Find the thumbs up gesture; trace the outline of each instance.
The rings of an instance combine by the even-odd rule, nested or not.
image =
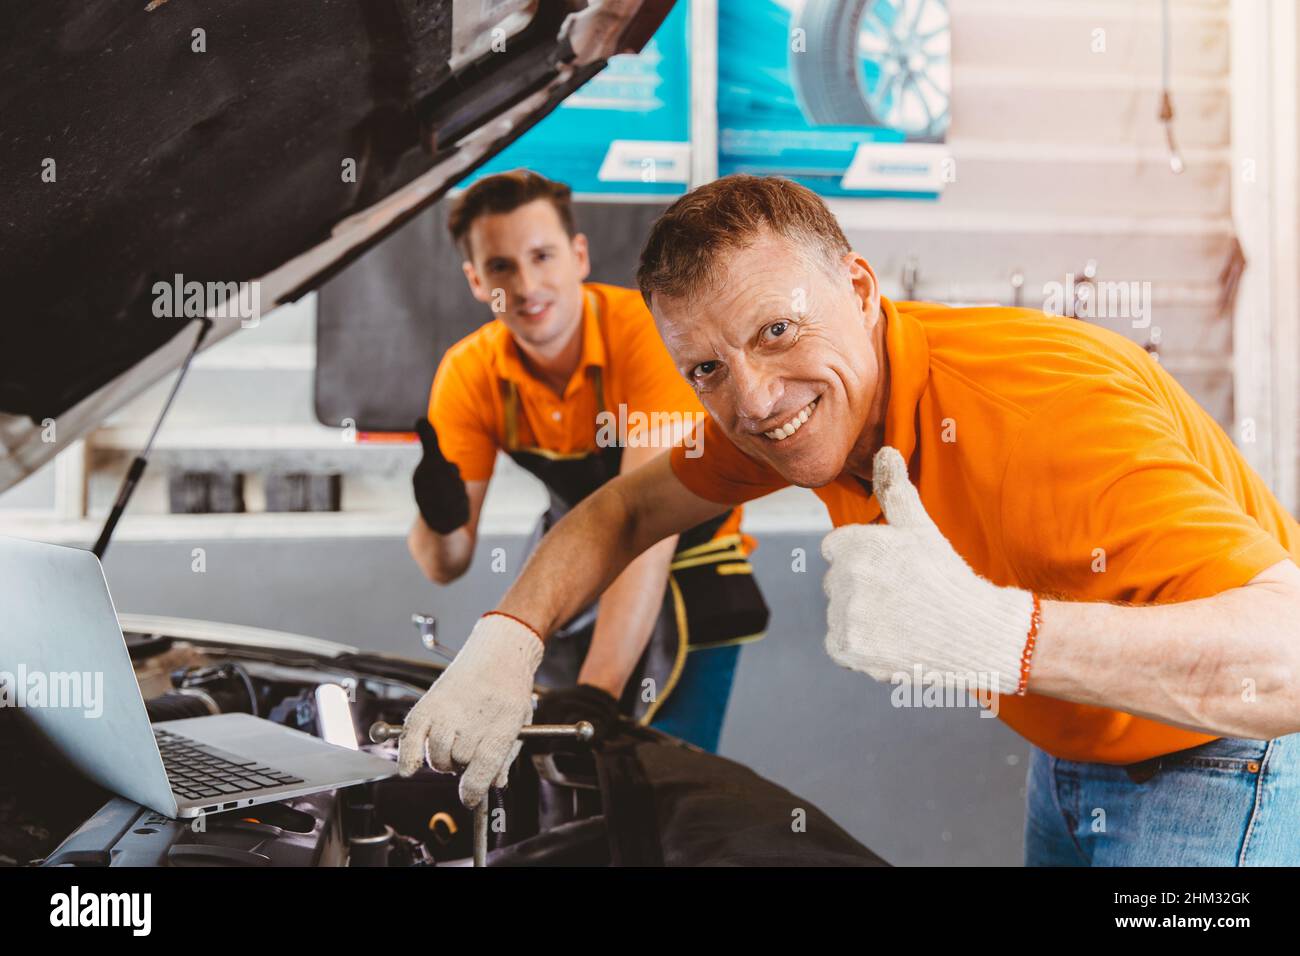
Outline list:
[[[830,565],[823,582],[828,601],[827,654],[841,666],[862,672],[880,681],[911,680],[918,665],[926,678],[1009,694],[1017,692],[1022,655],[1030,629],[1034,598],[1028,590],[998,587],[975,574],[933,523],[908,476],[906,464],[897,450],[887,446],[878,451],[873,462],[873,489],[888,525],[847,525],[834,530],[823,540],[822,553]]]
[[[416,420],[414,427],[421,442],[423,455],[412,477],[414,494],[419,512],[430,529],[439,534],[449,534],[467,523],[469,519],[469,502],[466,488],[456,464],[448,460],[441,451],[435,429],[427,418],[422,417]]]

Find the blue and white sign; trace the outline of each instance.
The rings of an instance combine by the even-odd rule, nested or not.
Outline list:
[[[685,193],[690,169],[690,80],[687,44],[688,3],[680,0],[640,54],[615,56],[603,71],[569,97],[549,115],[464,182],[465,186],[484,176],[523,166],[569,185],[576,193],[674,195]]]
[[[719,175],[741,172],[784,175],[824,195],[935,198],[952,176],[951,160],[943,144],[948,130],[951,87],[949,14],[947,0],[719,0]]]

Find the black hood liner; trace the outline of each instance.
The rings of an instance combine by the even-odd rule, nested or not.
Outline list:
[[[627,735],[607,744],[597,757],[613,866],[698,866],[791,867],[832,866],[877,867],[890,865],[843,830],[815,806],[739,764],[671,740],[643,740]],[[802,811],[802,830],[796,830],[796,811]]]
[[[445,66],[451,49],[451,0],[169,0],[146,12],[146,0],[48,0],[0,7],[0,291],[8,311],[0,319],[0,412],[28,415],[36,421],[59,414],[171,339],[191,320],[153,316],[155,281],[239,282],[258,278],[327,239],[333,226],[418,177],[455,146],[442,137],[440,156],[429,147],[438,137],[439,103],[454,102],[457,134],[474,129],[475,99],[483,96],[499,112],[501,75],[519,74],[518,56],[557,58],[556,37],[566,6],[546,1],[533,24],[491,68],[451,79]],[[342,182],[342,162],[356,160],[357,183]],[[206,53],[192,52],[192,30],[206,33]],[[41,181],[45,158],[56,161],[57,181]],[[513,131],[512,139],[546,113],[544,109]]]

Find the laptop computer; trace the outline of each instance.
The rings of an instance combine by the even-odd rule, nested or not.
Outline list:
[[[151,725],[101,566],[89,551],[0,536],[0,685],[0,706],[19,706],[34,728],[85,775],[110,790],[172,818],[189,818],[382,779],[396,773],[395,764],[381,756],[330,744],[315,737],[248,714],[234,713],[166,721]]]

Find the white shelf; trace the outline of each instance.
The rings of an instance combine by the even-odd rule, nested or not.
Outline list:
[[[314,424],[275,424],[269,425],[217,424],[168,428],[165,422],[153,446],[158,450],[297,450],[365,454],[378,450],[390,451],[395,448],[416,455],[415,442],[399,444],[391,443],[361,444],[344,440],[342,430]],[[148,438],[149,426],[131,425],[101,427],[92,433],[89,443],[93,450],[137,451]]]
[[[278,372],[283,371],[314,371],[316,366],[316,349],[314,343],[294,343],[244,344],[244,339],[236,336],[196,356],[192,364],[192,370],[217,371],[233,370]]]

